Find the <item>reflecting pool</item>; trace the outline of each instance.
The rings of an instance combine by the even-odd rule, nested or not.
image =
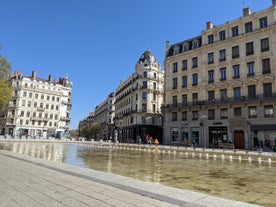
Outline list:
[[[102,146],[86,144],[71,144],[31,142],[0,142],[0,149],[8,150],[14,152],[73,165],[112,173],[134,178],[140,180],[154,182],[173,187],[200,192],[220,197],[252,203],[265,206],[276,207],[276,163],[265,160],[265,158],[253,157],[237,156],[233,159],[230,154],[218,154],[196,153],[192,151],[166,151],[158,146],[151,147],[139,146],[130,148],[126,147],[119,147],[114,145],[106,146]]]

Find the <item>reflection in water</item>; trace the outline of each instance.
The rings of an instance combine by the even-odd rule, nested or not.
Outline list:
[[[230,199],[243,201],[257,204],[265,206],[275,206],[276,188],[276,168],[275,163],[270,164],[262,162],[257,158],[253,157],[250,163],[248,159],[241,156],[237,159],[233,159],[232,155],[213,155],[206,153],[197,153],[185,152],[177,153],[173,151],[165,153],[164,150],[141,148],[126,149],[109,147],[105,148],[89,145],[81,145],[50,143],[21,142],[23,143],[0,143],[0,149],[9,150],[18,153],[79,166],[126,176],[141,180],[159,183],[178,188],[192,190]],[[252,160],[259,160],[254,162]]]

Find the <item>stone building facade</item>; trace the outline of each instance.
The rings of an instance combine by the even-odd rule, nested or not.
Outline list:
[[[164,73],[151,51],[147,50],[142,54],[135,67],[135,72],[131,75],[117,87],[115,94],[115,116],[114,120],[116,131],[116,138],[121,142],[136,142],[140,140],[145,143],[145,136],[147,135],[152,136],[153,139],[158,138],[159,142],[162,142],[162,118],[161,107],[163,103],[164,87]]]
[[[109,139],[113,139],[114,135],[114,121],[113,121],[115,114],[115,104],[114,106],[115,100],[115,96],[114,92],[113,92],[109,94],[105,101],[96,106],[94,112],[94,123],[97,123],[101,125],[101,131],[99,134],[99,138],[104,140]]]
[[[276,3],[272,0],[272,6],[264,10],[252,14],[249,8],[243,9],[243,16],[237,19],[215,27],[211,22],[207,22],[206,27],[199,36],[171,45],[168,41],[166,47],[165,70],[165,103],[164,132],[165,144],[191,143],[196,146],[217,148],[232,147],[240,149],[272,148],[276,143],[276,22]]]
[[[48,79],[37,78],[36,71],[33,71],[31,76],[23,76],[20,72],[16,72],[10,75],[9,81],[11,86],[13,89],[13,96],[4,110],[0,112],[0,133],[9,136],[31,138],[44,138],[54,136],[60,138],[63,136],[68,136],[70,124],[70,114],[72,103],[72,82],[67,77],[58,79],[58,81],[52,80],[52,75],[49,75]]]

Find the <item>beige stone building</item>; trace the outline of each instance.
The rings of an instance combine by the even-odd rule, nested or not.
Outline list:
[[[114,121],[113,121],[115,114],[115,104],[114,106],[115,100],[115,96],[114,92],[113,92],[109,94],[105,101],[104,101],[96,106],[94,112],[94,123],[97,123],[101,125],[101,131],[98,135],[100,140],[101,139],[105,139],[103,140],[109,139],[113,139],[114,135]]]
[[[211,22],[207,22],[206,27],[199,36],[171,45],[167,42],[165,63],[165,101],[164,136],[165,144],[192,144],[196,146],[220,148],[233,146],[239,149],[254,149],[259,147],[269,150],[276,144],[276,30],[276,1],[272,1],[272,6],[262,11],[252,13],[248,7],[243,10],[243,16],[235,20],[227,22],[222,25],[214,26]]]
[[[16,72],[10,75],[9,81],[11,86],[13,89],[13,96],[4,110],[0,112],[0,133],[9,136],[27,138],[45,138],[55,136],[59,138],[68,136],[71,118],[70,114],[72,103],[72,82],[67,77],[58,79],[58,81],[52,80],[52,75],[49,75],[48,79],[37,78],[36,71],[33,71],[31,76],[23,76],[20,72]]]
[[[114,121],[116,129],[116,138],[121,142],[135,142],[139,141],[139,137],[144,143],[145,139],[145,134],[159,139],[159,142],[162,142],[162,118],[161,107],[163,103],[164,87],[164,73],[151,51],[148,50],[143,53],[135,67],[135,72],[131,75],[117,87],[115,95],[115,116]]]

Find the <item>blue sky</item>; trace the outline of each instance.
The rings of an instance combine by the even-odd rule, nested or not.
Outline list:
[[[157,58],[163,69],[166,41],[169,40],[173,44],[198,35],[205,29],[206,21],[212,21],[214,25],[219,25],[242,16],[242,9],[249,6],[254,13],[272,5],[271,0],[195,0],[191,1],[185,0],[63,0],[0,0],[1,9],[0,16],[0,54],[8,59],[12,66],[14,71],[20,71],[25,75],[30,75],[33,70],[37,70],[37,76],[45,79],[52,73],[54,80],[67,75],[73,83],[73,104],[71,114],[71,129],[76,129],[79,121],[87,116],[100,103],[105,100],[108,94],[116,89],[120,82],[124,80],[135,71],[135,65],[142,53],[149,48]]]

